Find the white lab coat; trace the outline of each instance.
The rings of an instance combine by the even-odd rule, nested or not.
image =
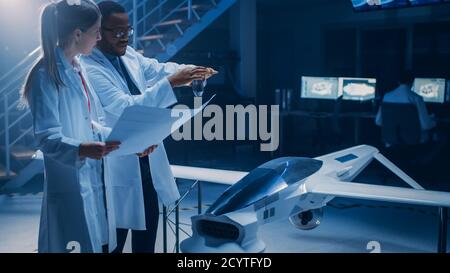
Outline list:
[[[107,135],[108,129],[97,125],[102,122],[104,116],[98,99],[87,82],[90,95],[91,113],[89,118],[87,98],[79,76],[73,66],[67,62],[61,49],[57,48],[56,53],[58,70],[65,85],[58,89],[42,66],[33,73],[29,101],[31,111],[33,118],[34,132],[38,147],[43,152],[45,171],[44,194],[40,222],[38,252],[68,252],[73,245],[76,251],[87,252],[102,252],[102,244],[108,243],[111,251],[116,247],[116,231],[111,189],[108,182],[109,170],[106,161],[104,169],[107,211],[106,216],[102,178],[102,161],[87,159],[81,160],[79,156],[79,145],[83,142],[99,141]],[[90,122],[96,123],[94,133]],[[84,75],[87,74],[79,67]]]
[[[88,73],[89,79],[103,106],[105,113],[106,126],[113,128],[124,109],[132,105],[140,105],[165,108],[175,104],[177,100],[171,86],[166,77],[185,67],[174,63],[161,64],[154,59],[145,58],[129,46],[126,53],[121,58],[129,74],[137,88],[141,91],[142,95],[132,96],[124,79],[100,50],[95,49],[91,55],[82,58],[82,62]],[[146,230],[144,204],[139,159],[135,154],[121,157],[114,157],[109,159],[113,170],[112,177],[113,190],[116,203],[116,219],[118,228],[141,230]],[[167,206],[177,201],[180,197],[178,189],[169,164],[165,149],[163,144],[159,144],[158,148],[149,156],[151,173],[153,184],[160,200]]]

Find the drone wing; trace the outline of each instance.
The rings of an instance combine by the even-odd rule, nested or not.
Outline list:
[[[307,192],[332,196],[371,200],[402,203],[444,207],[450,207],[450,192],[429,191],[421,189],[415,189],[387,186],[373,185],[341,181],[341,182],[330,179],[328,180],[324,179],[319,182],[313,183],[307,183],[306,187]]]
[[[249,173],[245,172],[216,169],[204,168],[183,166],[175,165],[170,165],[175,178],[204,181],[208,182],[220,184],[232,185],[236,183]]]

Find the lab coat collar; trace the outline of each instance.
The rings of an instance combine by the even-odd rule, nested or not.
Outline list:
[[[112,65],[108,59],[108,58],[100,49],[96,48],[94,48],[91,55],[90,56],[92,59],[104,65]]]
[[[119,73],[109,60],[105,53],[103,53],[99,48],[95,48],[90,56],[93,60],[107,67],[116,74],[117,78],[119,78],[123,85],[125,86],[128,93],[131,94],[129,90],[128,91],[128,86],[124,78]],[[141,67],[136,67],[129,59],[133,57],[128,52],[123,56],[119,57],[122,61],[122,62],[130,77],[133,82],[140,91],[143,92],[141,86],[136,78],[136,74],[140,73],[133,73],[133,71],[140,71]]]
[[[89,82],[86,82],[86,86],[83,86],[77,74],[80,73],[83,75],[86,75],[85,71],[82,68],[80,62],[80,56],[75,56],[71,65],[65,56],[62,48],[58,47],[56,49],[56,55],[58,70],[64,73],[68,80],[75,86],[79,86],[81,90],[87,89],[87,91],[90,95],[86,94],[86,92],[80,92],[81,96],[83,96],[86,100],[87,103],[92,98],[87,96],[92,96],[90,85]],[[92,109],[95,111],[95,115],[98,116],[96,109]]]
[[[119,56],[114,55],[101,51],[104,56],[110,61],[111,61],[115,59],[119,59]]]
[[[122,62],[130,77],[133,82],[138,89],[142,92],[141,87],[139,83],[143,82],[137,78],[141,74],[142,68],[139,61],[136,61],[136,57],[134,56],[129,55],[125,54],[125,55],[121,57]],[[132,73],[132,71],[140,71],[136,73]]]
[[[124,90],[128,90],[127,84],[124,78],[119,73],[109,60],[107,58],[101,50],[97,48],[94,48],[92,54],[87,58],[91,58],[94,61],[105,67],[106,67],[114,74],[116,79],[121,82],[122,86],[123,86]],[[127,92],[131,94],[129,91]]]

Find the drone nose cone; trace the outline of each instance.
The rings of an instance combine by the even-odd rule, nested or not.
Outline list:
[[[181,242],[180,246],[182,252],[187,253],[259,253],[265,251],[265,244],[257,236],[257,228],[258,224],[255,217],[251,222],[247,220],[243,223],[237,222],[226,216],[205,215],[192,216],[192,236]]]
[[[290,185],[302,180],[317,172],[323,165],[323,161],[307,158],[279,158],[266,163],[255,169],[237,183],[224,192],[214,204],[206,212],[215,215],[221,215],[241,209],[254,204],[263,199],[279,192],[286,188]]]

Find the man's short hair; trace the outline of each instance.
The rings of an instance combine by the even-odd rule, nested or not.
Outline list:
[[[120,4],[116,2],[112,1],[103,1],[98,4],[98,6],[100,11],[102,15],[102,25],[112,14],[119,13],[127,13],[126,9]]]

